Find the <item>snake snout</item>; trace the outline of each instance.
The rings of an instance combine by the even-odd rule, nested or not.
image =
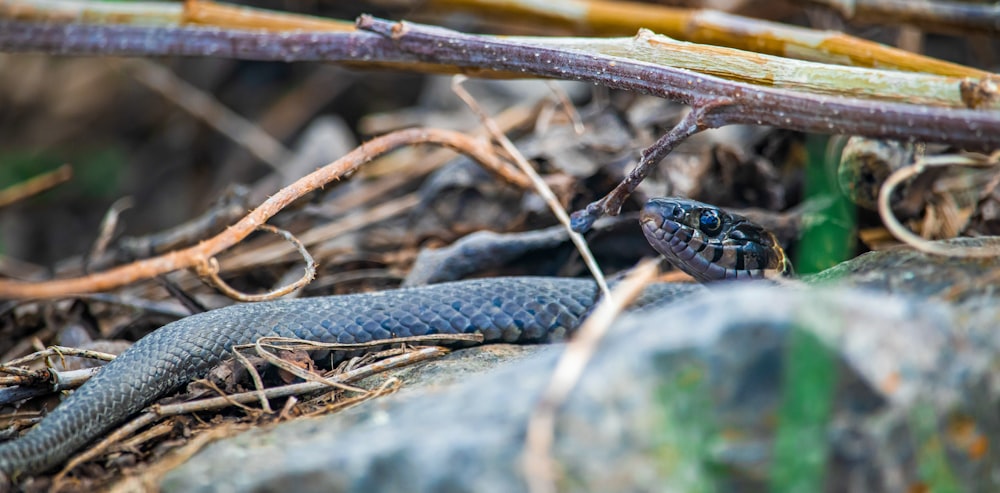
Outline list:
[[[648,230],[661,230],[661,234],[673,234],[679,229],[687,211],[682,206],[680,203],[667,199],[659,198],[649,199],[640,213],[640,223]]]

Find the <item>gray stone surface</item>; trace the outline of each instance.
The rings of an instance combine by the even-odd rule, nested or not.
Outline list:
[[[923,487],[942,492],[954,487],[973,492],[998,491],[1000,459],[990,446],[1000,434],[995,368],[1000,364],[1000,307],[994,302],[992,284],[963,290],[960,304],[949,301],[948,291],[925,281],[948,276],[920,266],[938,261],[894,254],[860,260],[870,267],[840,266],[850,273],[836,286],[743,284],[718,286],[675,305],[623,318],[613,328],[558,416],[554,456],[562,470],[562,491],[903,491]],[[401,374],[407,389],[334,415],[254,431],[212,445],[163,479],[163,491],[399,491],[508,492],[526,489],[519,462],[528,417],[564,346],[521,347],[501,346],[461,350],[444,360]],[[958,267],[966,284],[989,278],[989,269]]]

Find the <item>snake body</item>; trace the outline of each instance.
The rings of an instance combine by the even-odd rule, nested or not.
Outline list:
[[[482,333],[485,342],[539,343],[562,339],[574,330],[597,299],[597,287],[592,281],[560,278],[531,277],[482,279],[372,293],[300,299],[238,305],[194,315],[169,324],[142,338],[76,391],[32,429],[18,439],[0,445],[0,472],[9,479],[45,471],[59,464],[82,447],[165,394],[174,391],[220,362],[234,345],[251,343],[264,336],[278,336],[326,342],[359,343],[390,338],[431,334]],[[712,241],[728,238],[724,233],[708,239],[699,234],[684,233],[688,227],[656,215],[667,206],[672,214],[674,205],[709,207],[691,200],[648,205],[643,213],[644,230],[657,249],[688,239],[696,254],[670,246],[668,258],[702,281],[756,276],[758,272],[771,272],[784,262],[784,255],[773,241],[765,249],[748,240],[742,243],[752,253],[730,253],[734,245]],[[660,284],[644,293],[645,304],[667,302],[689,288]],[[737,236],[748,234],[745,223],[716,208],[716,213]],[[724,269],[702,268],[696,259],[710,256]],[[723,250],[712,254],[706,244]]]

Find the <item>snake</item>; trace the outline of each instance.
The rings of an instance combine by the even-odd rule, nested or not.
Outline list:
[[[543,343],[561,340],[571,335],[600,297],[595,281],[553,277],[498,277],[376,292],[284,300],[234,305],[189,316],[168,324],[143,337],[107,365],[22,436],[0,445],[0,479],[4,484],[54,468],[92,441],[161,397],[175,391],[221,362],[235,345],[248,344],[268,335],[336,343],[364,343],[392,338],[436,334],[481,334],[483,343]],[[773,235],[739,215],[694,200],[678,198],[657,198],[647,201],[640,214],[641,227],[649,243],[670,262],[703,283],[726,280],[769,279],[792,274],[788,259]],[[683,284],[662,283],[647,287],[642,297],[646,306],[668,303],[684,292]]]
[[[640,222],[647,241],[674,266],[701,282],[706,283],[724,280],[755,280],[784,278],[794,276],[794,268],[773,233],[742,216],[709,204],[682,198],[652,198],[645,204],[640,214]]]

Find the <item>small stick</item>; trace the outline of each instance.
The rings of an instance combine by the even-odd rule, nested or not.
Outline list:
[[[68,181],[72,178],[73,173],[72,166],[65,164],[54,170],[41,174],[22,182],[0,190],[0,208],[7,206],[43,192]]]
[[[362,393],[363,389],[361,389],[340,383],[333,379],[328,379],[309,371],[303,369],[286,361],[278,356],[265,349],[265,345],[259,340],[253,345],[256,353],[272,365],[306,381],[323,384],[335,389]],[[274,345],[268,345],[269,348],[274,349]]]
[[[323,407],[313,412],[306,414],[306,416],[316,416],[322,414],[338,411],[355,405],[365,401],[395,392],[402,387],[402,381],[395,377],[391,377],[384,382],[376,390],[368,391],[361,395],[339,400],[323,405]]]
[[[45,371],[50,375],[48,378],[40,379],[17,377],[2,378],[3,385],[13,385],[12,387],[0,388],[0,406],[20,402],[32,398],[78,387],[97,374],[100,369],[99,367],[59,372],[50,369]],[[52,381],[52,385],[42,386],[37,384],[41,381]]]
[[[104,361],[110,361],[114,359],[116,355],[97,351],[61,346],[50,346],[47,348],[11,361],[0,366],[0,372],[6,372],[8,368],[19,366],[37,360],[54,356],[73,356],[89,358]]]
[[[601,269],[582,236],[572,229],[570,216],[559,202],[555,194],[533,167],[528,162],[520,152],[469,93],[461,86],[466,77],[462,75],[455,75],[452,80],[452,89],[480,119],[481,123],[485,126],[492,136],[511,157],[525,175],[529,177],[536,191],[545,201],[558,220],[566,229],[570,239],[578,250],[604,296],[612,296]]]
[[[133,207],[133,200],[126,196],[115,201],[109,208],[102,219],[97,238],[95,240],[90,252],[86,258],[85,267],[88,271],[106,254],[107,248],[113,239],[117,227],[119,222],[120,215],[125,211]]]
[[[659,163],[662,159],[687,138],[712,126],[709,122],[709,112],[731,103],[723,97],[713,101],[706,100],[701,104],[692,104],[692,109],[669,131],[658,139],[654,144],[642,151],[640,161],[624,180],[605,196],[598,200],[589,204],[582,210],[574,212],[572,216],[572,227],[575,232],[587,232],[596,220],[605,214],[618,215],[624,202],[638,186]]]
[[[163,253],[181,246],[193,244],[202,239],[221,230],[226,226],[245,215],[249,207],[248,200],[250,189],[241,185],[231,185],[205,212],[177,226],[151,234],[137,237],[123,237],[117,243],[118,247],[127,255],[131,256],[130,260],[134,258],[143,258]]]
[[[234,348],[233,353],[234,359],[244,366],[253,381],[256,394],[261,407],[265,413],[271,414],[273,411],[267,398],[264,392],[265,388],[261,377],[255,366],[251,363],[247,357]],[[212,383],[211,388],[224,397],[229,397]],[[205,383],[211,383],[207,381]]]
[[[137,450],[140,445],[146,442],[162,436],[168,435],[173,431],[174,427],[171,423],[164,422],[156,425],[136,435],[130,439],[124,441],[116,448],[125,451],[132,451]]]
[[[582,135],[585,131],[585,126],[579,113],[573,104],[569,96],[563,88],[554,81],[548,80],[546,84],[557,100],[560,107],[572,123],[574,131],[577,135]]]
[[[147,60],[135,58],[123,61],[119,66],[141,83],[151,89],[232,140],[272,168],[281,176],[285,173],[284,164],[292,160],[293,152],[289,150],[278,140],[253,123],[219,102],[216,98],[188,83],[163,66]]]
[[[243,349],[254,348],[258,346],[287,350],[305,350],[309,351],[324,350],[333,350],[348,351],[383,346],[393,344],[450,342],[457,342],[461,341],[473,343],[483,343],[483,334],[474,333],[472,334],[432,334],[416,336],[398,337],[387,339],[376,340],[360,343],[329,343],[300,339],[272,336],[261,337],[256,343],[234,346],[234,349]]]
[[[395,216],[413,208],[421,202],[418,193],[412,193],[365,209],[361,213],[348,215],[328,223],[316,226],[302,233],[299,238],[303,245],[312,246]],[[294,247],[286,242],[273,243],[250,249],[223,258],[220,262],[222,267],[228,271],[248,269],[254,266],[276,261],[283,258],[288,254],[294,252]]]

